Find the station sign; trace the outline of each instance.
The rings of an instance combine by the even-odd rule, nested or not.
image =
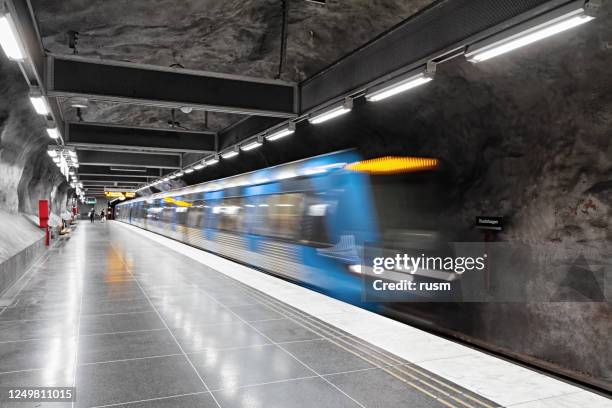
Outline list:
[[[134,192],[116,191],[105,191],[105,196],[108,198],[134,198],[136,194]]]
[[[477,229],[494,230],[500,231],[503,230],[503,217],[483,216],[476,216],[475,226]]]
[[[97,201],[96,197],[86,197],[85,202],[86,205],[95,205]]]

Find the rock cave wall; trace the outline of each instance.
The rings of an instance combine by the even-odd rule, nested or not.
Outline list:
[[[46,133],[44,120],[36,114],[28,99],[28,88],[17,66],[2,56],[0,60],[0,143],[0,228],[3,232],[0,236],[0,262],[12,256],[42,237],[43,233],[35,225],[38,214],[38,199],[50,199],[53,223],[58,223],[58,215],[64,210],[70,186],[47,154],[47,146],[52,142]]]

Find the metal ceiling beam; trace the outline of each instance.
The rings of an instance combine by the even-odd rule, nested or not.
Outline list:
[[[139,172],[131,171],[125,171],[111,170],[118,168],[110,166],[97,166],[81,165],[78,170],[80,176],[95,176],[118,177],[126,178],[133,177],[143,177],[156,178],[161,176],[170,172],[170,170],[166,170],[155,168],[144,168],[146,167],[139,168]]]
[[[86,180],[82,180],[81,183],[82,183],[84,187],[95,187],[102,186],[100,187],[109,186],[136,186],[140,184],[141,183],[135,182],[130,182],[108,181],[104,181]]]
[[[152,168],[181,169],[181,157],[177,155],[168,155],[153,153],[140,153],[93,150],[88,150],[78,149],[77,153],[80,165],[95,166],[135,166]]]
[[[161,67],[132,63],[103,61],[79,57],[54,55],[47,57],[47,92],[52,97],[86,97],[90,99],[153,106],[176,108],[186,106],[205,110],[264,116],[293,117],[297,112],[297,85],[293,83],[182,69]]]
[[[88,147],[125,148],[152,151],[165,151],[184,152],[207,153],[215,151],[216,137],[215,132],[199,132],[174,129],[159,129],[140,127],[134,127],[94,123],[72,122],[67,124],[65,138],[66,144],[79,147]]]
[[[97,176],[86,175],[79,173],[79,181],[85,183],[89,181],[113,182],[128,183],[146,183],[149,179],[145,177],[123,177],[119,176],[119,177],[111,175]]]

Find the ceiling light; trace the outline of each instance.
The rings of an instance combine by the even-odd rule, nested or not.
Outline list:
[[[186,168],[184,172],[187,174],[189,174],[195,171],[194,170],[193,168],[188,168],[187,170]]]
[[[31,93],[30,98],[31,103],[35,110],[37,114],[42,115],[48,115],[49,113],[45,99],[42,95],[32,94]]]
[[[73,167],[78,168],[79,168],[79,164],[77,163],[73,163]]]
[[[54,158],[55,157],[57,156],[57,151],[54,149],[49,149],[47,152],[49,156]]]
[[[216,164],[219,162],[219,158],[218,155],[214,155],[216,156],[213,156],[209,159],[205,161],[205,165],[207,166],[211,166]]]
[[[294,133],[295,129],[295,125],[296,124],[292,123],[287,126],[273,132],[267,135],[266,138],[269,141],[274,141],[282,138]]]
[[[59,133],[57,129],[58,128],[47,128],[47,132],[50,138],[55,139],[56,139],[59,137]]]
[[[169,181],[171,179],[168,177],[166,177],[162,180],[165,182]]]
[[[205,167],[207,162],[203,161],[201,162],[196,165],[195,165],[193,169],[195,170],[199,170]]]
[[[177,174],[176,172],[176,176],[179,177],[183,176],[185,173],[181,171],[180,170]]]
[[[431,73],[421,71],[417,73],[412,72],[399,78],[391,83],[382,84],[381,86],[375,87],[367,91],[366,98],[369,101],[379,101],[427,83],[433,80],[433,74]]]
[[[53,157],[53,162],[58,163],[60,162],[60,158],[58,157]]]
[[[224,159],[229,159],[234,157],[238,155],[238,151],[235,147],[221,154],[221,157]]]
[[[352,98],[347,98],[343,104],[327,109],[318,112],[308,119],[311,124],[317,124],[325,122],[331,119],[335,118],[348,112],[352,109]]]
[[[595,17],[585,14],[584,1],[575,1],[570,4],[527,22],[519,25],[468,47],[465,55],[468,60],[474,63],[481,62],[514,50],[580,25],[594,19]]]
[[[249,151],[258,148],[262,146],[262,141],[260,137],[259,137],[256,139],[251,141],[240,147],[242,151]]]
[[[88,108],[89,104],[89,102],[87,98],[83,97],[73,97],[68,102],[71,107],[75,108],[84,109]]]
[[[177,175],[175,174],[173,174],[168,177],[171,179],[176,179],[177,177]]]
[[[18,37],[16,27],[10,14],[5,14],[0,17],[0,45],[8,58],[12,60],[22,60],[25,58]]]

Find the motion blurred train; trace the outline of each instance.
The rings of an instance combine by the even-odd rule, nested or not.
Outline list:
[[[366,253],[371,249],[380,254],[408,253],[418,255],[447,254],[451,232],[445,229],[445,223],[441,216],[447,201],[438,161],[430,158],[388,157],[364,160],[356,150],[345,150],[171,191],[159,193],[121,203],[116,206],[116,220],[128,223],[318,290],[347,301],[364,304],[364,276],[368,275]],[[420,269],[411,274],[410,280],[434,281],[452,281],[458,278],[456,274],[444,271]],[[395,274],[391,279],[401,280],[405,274]]]

